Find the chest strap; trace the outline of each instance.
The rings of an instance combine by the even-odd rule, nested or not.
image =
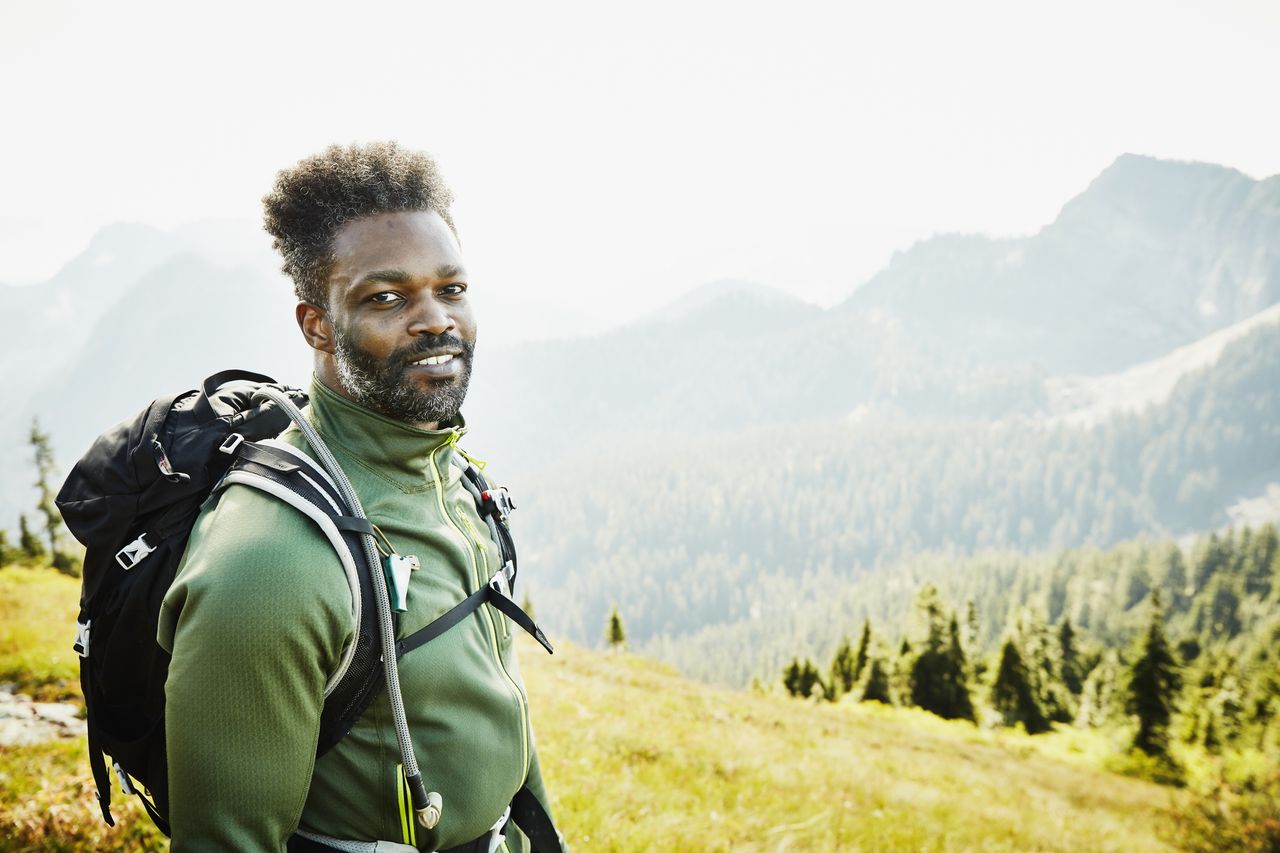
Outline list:
[[[517,625],[528,633],[550,653],[554,651],[552,646],[542,631],[534,622],[507,594],[507,577],[504,571],[498,571],[488,583],[423,628],[398,641],[396,645],[397,657],[401,657],[438,637],[456,625],[484,604],[489,604],[507,616]]]

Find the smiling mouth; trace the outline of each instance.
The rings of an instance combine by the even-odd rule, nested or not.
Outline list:
[[[449,364],[454,358],[454,354],[447,353],[443,354],[429,356],[411,363],[412,365],[423,366],[435,366]]]

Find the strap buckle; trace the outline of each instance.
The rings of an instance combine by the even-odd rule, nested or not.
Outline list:
[[[138,538],[126,545],[116,553],[115,558],[118,564],[127,571],[134,567],[155,550],[155,547],[146,542],[146,533],[142,533]]]
[[[502,815],[489,831],[489,837],[487,853],[495,853],[504,842],[505,836],[502,831],[505,827],[511,812],[511,808],[509,805]]]
[[[77,626],[75,640],[73,644],[73,649],[80,657],[85,658],[89,657],[90,639],[90,628],[92,619],[82,623],[77,620]]]
[[[245,440],[244,436],[236,432],[231,432],[218,447],[219,452],[233,456]]]
[[[507,488],[500,485],[500,487],[488,489],[480,493],[482,511],[486,514],[492,515],[505,524],[510,514],[516,507]]]
[[[117,760],[112,766],[120,783],[122,791],[126,795],[132,795],[136,793],[128,775],[122,768]]]
[[[506,572],[505,568],[495,573],[489,582],[489,586],[495,591],[504,597],[511,598],[511,590]]]

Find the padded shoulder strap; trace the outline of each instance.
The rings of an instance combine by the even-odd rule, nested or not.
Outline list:
[[[361,524],[343,511],[341,497],[326,473],[304,454],[281,441],[243,443],[237,450],[237,458],[218,486],[219,490],[236,483],[270,494],[307,516],[330,542],[343,567],[350,588],[355,629],[354,638],[345,649],[338,666],[325,685],[318,754],[323,754],[349,732],[382,686],[381,659],[377,642],[377,623],[371,573],[382,569],[369,566],[358,537],[366,532]]]
[[[362,601],[363,593],[359,580],[360,570],[356,561],[358,554],[347,546],[334,519],[343,515],[334,501],[312,478],[307,477],[297,459],[270,447],[245,442],[238,450],[238,457],[216,488],[220,491],[231,485],[244,485],[267,493],[291,506],[311,519],[326,537],[341,561],[351,594],[353,615],[358,636],[363,613]],[[354,642],[346,650],[337,670],[331,677],[325,689],[326,698],[348,669],[355,646]]]

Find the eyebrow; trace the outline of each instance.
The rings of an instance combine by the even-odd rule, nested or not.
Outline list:
[[[378,282],[400,284],[410,281],[413,277],[406,271],[399,269],[386,269],[372,271],[361,276],[354,284],[359,285],[371,282]],[[463,277],[465,273],[461,266],[453,264],[444,264],[436,268],[434,274],[436,278],[449,279]]]

